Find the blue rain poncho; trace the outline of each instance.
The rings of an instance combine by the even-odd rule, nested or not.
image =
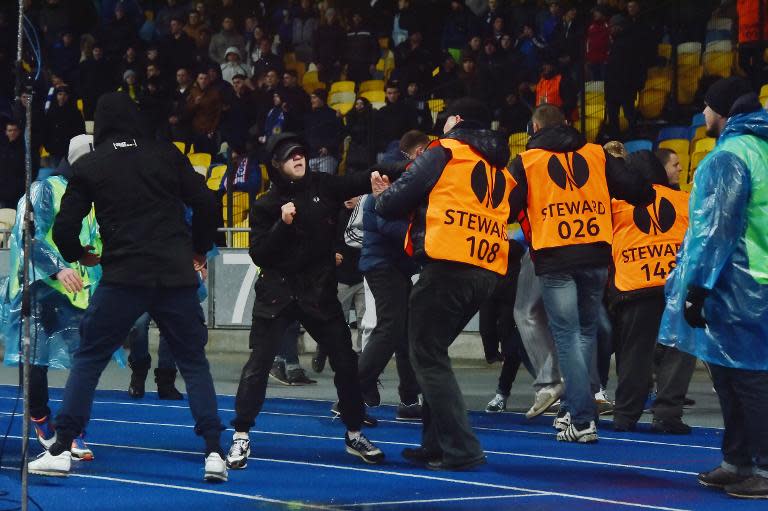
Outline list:
[[[35,237],[31,250],[31,350],[33,364],[61,369],[70,367],[71,357],[79,345],[79,327],[82,316],[101,277],[101,266],[87,267],[64,261],[52,240],[52,227],[68,182],[63,176],[53,176],[32,184],[30,196],[34,212]],[[10,269],[8,277],[0,280],[0,340],[5,346],[5,365],[15,365],[19,363],[22,334],[21,315],[22,262],[24,254],[22,226],[25,209],[25,197],[19,201],[15,224],[10,239]],[[57,280],[49,278],[65,268],[72,268],[80,274],[85,289],[78,293],[68,293]],[[95,247],[97,253],[101,253],[101,242],[98,232],[98,226],[92,214],[84,219],[80,239],[83,246],[90,245]],[[123,365],[122,349],[117,351],[116,358]]]
[[[730,117],[714,150],[705,157],[696,172],[689,204],[690,224],[677,259],[677,266],[668,279],[665,289],[667,303],[659,334],[659,342],[691,354],[707,362],[727,367],[751,370],[768,370],[768,113],[761,111]],[[692,329],[682,316],[689,285],[710,290],[702,310],[708,326],[703,329]]]

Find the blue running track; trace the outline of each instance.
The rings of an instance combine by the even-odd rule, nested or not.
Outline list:
[[[394,510],[470,510],[583,511],[626,510],[767,511],[766,501],[742,501],[699,485],[695,474],[719,464],[722,429],[696,428],[691,436],[656,435],[642,430],[632,434],[615,434],[604,421],[598,445],[576,445],[555,442],[550,416],[528,421],[520,414],[472,414],[472,420],[488,458],[488,464],[470,472],[433,472],[411,465],[400,457],[401,449],[419,444],[420,424],[394,422],[394,407],[381,406],[372,413],[380,419],[379,426],[366,434],[386,452],[386,463],[375,467],[345,453],[342,437],[344,429],[340,421],[331,419],[330,402],[293,399],[269,399],[251,434],[252,455],[245,470],[231,471],[227,484],[207,484],[202,479],[202,440],[194,436],[192,419],[184,402],[159,401],[153,392],[137,402],[129,399],[126,392],[98,391],[87,439],[95,454],[94,462],[75,462],[69,479],[30,476],[30,494],[44,511],[165,510],[263,509]],[[8,493],[0,499],[0,511],[18,507],[21,418],[15,417],[3,451],[0,489]],[[16,387],[2,386],[0,390],[0,437],[6,432],[17,395]],[[233,416],[234,397],[221,395],[219,402],[221,417],[227,423]],[[51,389],[52,407],[56,410],[62,390]],[[41,451],[36,441],[30,443],[33,455]],[[224,433],[225,450],[229,445],[230,433]]]

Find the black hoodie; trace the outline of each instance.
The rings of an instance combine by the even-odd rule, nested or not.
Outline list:
[[[206,254],[213,246],[217,215],[214,196],[184,156],[172,144],[143,138],[140,131],[141,119],[136,105],[126,93],[110,93],[100,97],[95,114],[95,150],[79,159],[72,168],[72,174],[53,228],[53,239],[65,260],[72,262],[82,257],[84,251],[79,239],[82,220],[94,205],[103,243],[101,262],[103,270],[102,283],[143,287],[174,287],[197,286],[197,278],[192,261],[193,254]],[[185,221],[185,208],[192,208],[193,218],[191,232]]]
[[[410,233],[413,243],[415,259],[425,261],[426,257],[424,250],[425,224],[429,193],[438,181],[451,158],[451,152],[441,146],[433,146],[416,159],[406,172],[384,193],[377,198],[376,211],[382,216],[390,219],[406,217],[414,212]],[[484,129],[471,129],[460,126],[448,132],[443,138],[454,139],[467,144],[480,153],[495,167],[503,169],[507,166],[510,154],[507,141],[501,133]],[[512,210],[518,209],[512,204]],[[515,217],[510,217],[514,222]]]
[[[611,264],[611,247],[607,242],[531,250],[532,257],[537,275],[561,272],[584,268],[607,267]],[[623,161],[606,153],[605,175],[610,197],[625,200],[634,206],[646,206],[654,200],[655,192],[650,184],[646,183],[640,176],[628,171]],[[527,145],[527,149],[539,149],[560,153],[573,152],[582,148],[586,143],[583,135],[569,125],[540,130],[532,136]],[[510,169],[518,185],[513,192],[514,197],[510,197],[515,213],[515,207],[524,216],[527,207],[528,187],[527,179],[521,157],[517,156],[513,162]],[[527,224],[522,215],[525,230]]]

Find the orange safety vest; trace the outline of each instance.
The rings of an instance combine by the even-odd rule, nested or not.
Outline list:
[[[611,243],[612,235],[610,200],[605,173],[605,154],[601,145],[587,144],[576,152],[558,153],[535,148],[520,154],[528,183],[527,209],[526,213],[530,226],[530,242],[534,250],[595,243],[600,242]]]
[[[479,153],[469,145],[453,139],[438,139],[431,147],[438,144],[451,151],[452,157],[445,167],[441,176],[429,194],[425,222],[424,251],[429,258],[463,263],[486,269],[502,275],[507,273],[509,248],[508,223],[510,213],[509,196],[516,184],[508,169],[494,167]],[[412,222],[405,240],[405,250],[410,255],[414,255],[411,234]]]
[[[560,94],[560,84],[563,76],[559,74],[550,79],[541,78],[536,87],[536,106],[546,103],[562,108],[563,104],[563,101]]]
[[[614,264],[614,284],[617,289],[625,292],[654,287],[663,286],[669,273],[675,266],[677,253],[681,245],[689,223],[688,206],[688,194],[655,184],[656,196],[654,203],[644,208],[634,206],[624,201],[616,200],[612,201],[613,233],[612,253]]]
[[[739,34],[739,43],[759,42],[761,39],[768,42],[768,2],[765,0],[738,0],[737,7]],[[763,2],[763,24],[762,39],[760,32],[760,7],[758,2]]]

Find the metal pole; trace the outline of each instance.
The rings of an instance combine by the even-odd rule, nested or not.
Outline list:
[[[23,335],[23,424],[21,462],[21,511],[28,511],[28,478],[27,455],[28,451],[30,414],[29,403],[31,327],[30,323],[31,311],[30,275],[30,251],[32,244],[34,232],[33,226],[33,210],[30,197],[30,190],[32,179],[31,139],[31,127],[32,117],[31,110],[33,97],[31,93],[25,94],[23,90],[23,32],[24,10],[23,0],[18,0],[18,21],[16,94],[26,109],[25,135],[25,212],[23,222],[23,242],[24,246],[23,265],[22,311]]]

